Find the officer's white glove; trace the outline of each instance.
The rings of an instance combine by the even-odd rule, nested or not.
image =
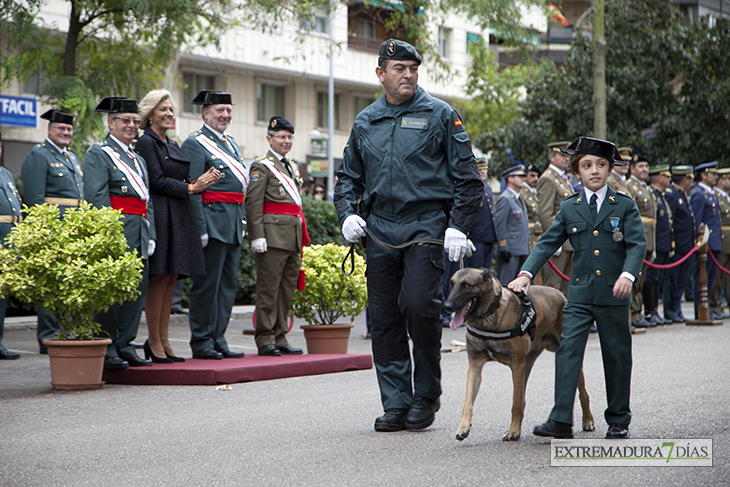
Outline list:
[[[156,241],[152,239],[150,239],[148,245],[148,256],[151,257],[154,253],[156,249]]]
[[[267,242],[266,238],[256,238],[258,239],[254,239],[251,243],[252,250],[256,253],[263,253],[267,252]]]
[[[562,252],[562,247],[563,246],[559,247],[557,251],[553,254],[555,257],[559,257]]]
[[[672,259],[675,255],[675,251],[673,250],[668,253],[668,258]]]
[[[473,242],[469,239],[467,240],[466,257],[470,258],[472,255],[476,250],[476,248]]]
[[[444,248],[449,254],[449,260],[453,262],[457,262],[465,255],[467,246],[467,238],[465,234],[454,228],[448,228],[445,233],[444,244]]]
[[[650,262],[654,262],[656,259],[656,250],[652,252]]]
[[[207,245],[209,241],[209,236],[206,232],[205,234],[201,235],[201,243],[203,248],[205,248]]]
[[[367,236],[363,228],[366,227],[366,222],[358,215],[351,215],[343,222],[342,229],[342,233],[346,240],[352,243],[356,242],[358,239]]]

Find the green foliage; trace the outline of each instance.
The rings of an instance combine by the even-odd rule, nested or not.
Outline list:
[[[236,302],[251,303],[255,302],[255,289],[257,273],[256,274],[255,255],[249,244],[245,242],[241,247],[236,298]]]
[[[107,311],[112,305],[133,299],[139,294],[137,287],[142,277],[143,259],[128,251],[119,212],[108,207],[99,209],[83,202],[79,208],[69,208],[61,221],[58,207],[54,205],[40,205],[25,209],[27,215],[21,224],[17,225],[7,237],[8,248],[0,248],[0,295],[14,295],[17,300],[43,306],[57,318],[60,326],[59,338],[64,339],[69,335],[77,339],[92,339],[100,330],[100,325],[94,321],[95,313]]]
[[[342,235],[335,207],[333,203],[327,200],[318,200],[310,196],[304,196],[302,199],[303,210],[305,217],[308,231],[311,241],[311,245],[333,243],[340,245],[349,245]]]
[[[331,244],[324,245],[309,245],[304,248],[303,264],[306,278],[306,289],[302,291],[296,290],[293,301],[292,310],[295,316],[305,319],[308,324],[334,324],[337,319],[342,316],[349,316],[351,321],[364,310],[367,305],[367,294],[365,274],[365,260],[359,255],[355,253],[355,269],[351,275],[344,274],[340,266],[348,251],[348,247]]]

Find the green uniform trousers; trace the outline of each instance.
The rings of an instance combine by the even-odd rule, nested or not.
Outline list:
[[[600,339],[608,405],[604,415],[607,423],[630,424],[631,414],[629,407],[632,363],[631,344],[631,335],[628,323],[629,306],[599,306],[583,304],[574,304],[569,302],[564,308],[562,340],[555,357],[555,404],[549,418],[560,423],[573,424],[573,409],[576,392],[584,357],[586,344],[592,323],[596,322]]]
[[[230,349],[224,336],[231,316],[236,294],[241,248],[241,244],[228,244],[212,237],[203,250],[205,261],[206,275],[192,277],[189,295],[190,310],[189,319],[191,334],[190,345],[194,353],[204,348],[213,348],[219,351]]]
[[[268,345],[273,345],[279,348],[286,346],[288,342],[285,335],[288,330],[288,322],[293,296],[297,286],[301,260],[301,251],[292,251],[269,247],[266,253],[255,253],[255,259],[257,272],[256,293],[256,330],[255,339],[258,349]]]

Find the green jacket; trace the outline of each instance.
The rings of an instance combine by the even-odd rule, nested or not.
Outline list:
[[[182,153],[190,162],[190,179],[194,180],[214,166],[221,172],[221,176],[217,183],[209,188],[208,191],[220,191],[238,193],[245,193],[246,189],[237,178],[227,164],[218,159],[196,140],[197,135],[202,135],[214,142],[218,148],[230,156],[234,156],[243,163],[237,143],[230,135],[226,135],[234,149],[234,154],[208,127],[204,127],[190,134],[181,146]],[[208,234],[209,238],[214,238],[226,244],[241,244],[245,227],[245,213],[243,205],[227,203],[203,203],[200,194],[190,195],[191,204],[200,228],[200,235]]]
[[[640,215],[634,200],[627,196],[616,192],[609,187],[599,213],[594,220],[584,191],[571,195],[563,201],[550,229],[538,240],[522,269],[528,271],[534,276],[561,245],[569,239],[573,248],[573,268],[569,284],[569,303],[605,306],[630,305],[632,296],[620,300],[612,296],[612,288],[622,272],[628,272],[638,280],[646,250],[646,239]],[[622,242],[614,242],[612,220],[619,222],[617,227],[624,237]]]
[[[21,205],[18,193],[15,185],[13,176],[10,171],[0,165],[0,215],[9,216],[14,216],[19,217],[21,214]],[[0,223],[0,245],[3,245],[5,239],[15,225],[15,223]]]
[[[21,170],[21,175],[23,182],[23,201],[29,206],[44,204],[44,197],[83,199],[83,177],[82,168],[75,154],[69,151],[67,160],[60,151],[47,140],[35,145],[24,161]],[[62,213],[67,206],[59,206]]]
[[[136,171],[134,163],[125,151],[108,135],[105,140],[92,145],[87,152],[83,163],[85,195],[87,201],[95,207],[111,206],[110,196],[120,196],[135,197],[136,194],[127,178],[121,170],[117,169],[109,155],[102,150],[103,147],[111,147],[119,157],[132,171]],[[137,249],[144,260],[148,258],[149,239],[156,239],[153,205],[151,198],[147,205],[147,222],[142,215],[125,214],[121,217],[125,227],[123,232],[127,241],[129,249]],[[148,190],[149,192],[149,180],[145,161],[139,154],[135,154]]]
[[[349,215],[358,214],[360,198],[369,211],[368,226],[378,238],[394,245],[411,239],[424,237],[443,238],[446,227],[453,227],[467,235],[481,203],[483,184],[479,175],[469,138],[455,109],[444,102],[432,97],[419,86],[411,101],[396,106],[389,104],[384,95],[357,116],[344,152],[335,198],[335,203],[341,224]]]

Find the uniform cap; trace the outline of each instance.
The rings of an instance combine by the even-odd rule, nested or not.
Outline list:
[[[511,176],[526,176],[525,168],[522,164],[518,164],[509,168],[502,172],[501,177],[505,179]]]
[[[631,159],[629,163],[633,165],[640,162],[644,162],[649,163],[648,157],[644,155],[636,154]]]
[[[662,164],[664,165],[659,165],[650,167],[649,170],[649,176],[656,175],[660,175],[671,176],[670,168],[668,164]]]
[[[94,111],[110,113],[138,113],[137,100],[132,99],[128,99],[124,97],[105,97],[100,102],[95,109]]]
[[[617,149],[620,155],[622,160],[628,163],[629,162],[631,161],[632,148],[630,147],[620,147]]]
[[[202,105],[204,106],[216,104],[224,104],[233,105],[231,94],[216,90],[201,90],[191,102],[194,105]]]
[[[717,161],[712,161],[714,162],[707,162],[694,167],[694,171],[699,174],[699,173],[706,172],[716,172],[717,165],[718,165]]]
[[[691,178],[693,178],[693,173],[694,169],[693,166],[689,165],[682,165],[678,166],[673,166],[671,169],[673,175],[682,175],[687,176]]]
[[[292,124],[285,118],[280,116],[275,116],[270,119],[268,126],[268,131],[272,131],[275,132],[283,130],[287,130],[294,134],[294,128]]]
[[[730,167],[726,168],[723,168],[719,169],[716,171],[718,175],[723,175],[721,176],[729,175],[730,173]]]
[[[417,51],[414,46],[404,41],[393,39],[389,39],[381,44],[379,51],[379,57],[381,58],[393,60],[408,60],[417,62],[419,66],[423,60]]]
[[[569,141],[560,141],[556,142],[553,142],[548,144],[548,149],[553,151],[560,152],[561,150],[569,147],[570,143]]]
[[[538,166],[534,163],[528,163],[526,167],[526,172],[534,172],[541,176],[542,172]]]
[[[481,159],[477,160],[477,166],[479,170],[488,170],[488,164],[486,160],[484,159]]]
[[[69,114],[57,109],[50,109],[41,115],[40,118],[46,120],[50,122],[61,123],[73,125],[73,115]]]
[[[595,156],[604,158],[620,165],[625,165],[617,149],[613,143],[599,139],[588,137],[580,137],[570,144],[568,148],[560,149],[561,152],[570,156],[578,154],[590,154]]]

